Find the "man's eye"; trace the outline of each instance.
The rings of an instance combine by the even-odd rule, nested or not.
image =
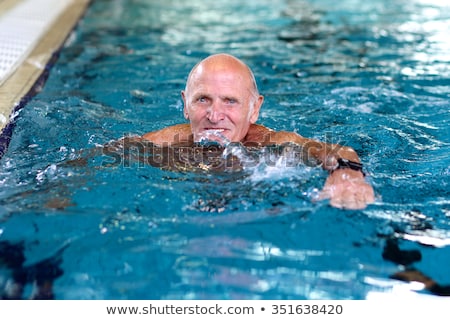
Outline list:
[[[233,104],[237,103],[237,100],[233,99],[226,99],[226,103],[229,104]]]
[[[200,97],[196,100],[201,103],[206,103],[207,102],[207,98],[205,97]]]

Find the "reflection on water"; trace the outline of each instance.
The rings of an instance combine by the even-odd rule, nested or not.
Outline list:
[[[108,1],[95,0],[71,41],[67,43],[43,90],[20,111],[8,151],[0,161],[0,240],[18,256],[24,253],[25,264],[12,267],[0,264],[0,294],[14,271],[25,274],[23,297],[29,297],[30,284],[40,273],[34,267],[45,261],[52,262],[52,294],[59,299],[99,298],[128,299],[164,298],[361,299],[397,295],[425,297],[448,294],[449,204],[449,48],[450,6],[442,1],[276,1]],[[377,192],[377,202],[363,211],[340,211],[314,199],[327,174],[313,164],[292,165],[302,152],[289,156],[280,148],[257,150],[236,145],[223,149],[212,147],[194,150],[182,148],[142,150],[142,144],[127,150],[111,142],[184,121],[180,94],[190,68],[206,55],[223,51],[239,56],[253,68],[264,101],[259,122],[273,129],[295,131],[304,136],[355,147]],[[165,166],[167,155],[180,160]],[[404,285],[409,281],[421,286]]]

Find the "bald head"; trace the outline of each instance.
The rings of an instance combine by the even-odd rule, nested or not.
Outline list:
[[[185,91],[189,93],[190,86],[194,84],[196,79],[197,79],[206,73],[222,72],[226,71],[232,73],[240,78],[242,82],[248,84],[248,88],[254,97],[257,97],[259,94],[255,78],[253,73],[247,65],[239,59],[229,54],[220,53],[220,54],[211,55],[198,63],[193,67],[187,79]]]

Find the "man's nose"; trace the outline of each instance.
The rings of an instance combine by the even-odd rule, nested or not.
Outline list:
[[[212,123],[216,123],[224,119],[224,115],[222,111],[222,108],[219,102],[214,102],[210,107],[208,110],[207,116],[208,120]]]

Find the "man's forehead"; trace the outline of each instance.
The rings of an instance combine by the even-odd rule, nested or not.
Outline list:
[[[232,75],[222,74],[210,74],[202,76],[194,77],[188,85],[188,89],[193,94],[218,94],[230,97],[235,95],[235,97],[245,95],[245,96],[252,93],[250,82],[246,81],[241,77],[231,74]]]
[[[251,83],[249,79],[243,73],[238,70],[235,70],[231,68],[210,68],[202,66],[198,66],[200,67],[193,73],[188,81],[195,85],[202,84],[207,85],[208,83],[213,84],[219,82],[227,83],[228,82],[231,84],[236,83],[236,85],[246,85]]]

